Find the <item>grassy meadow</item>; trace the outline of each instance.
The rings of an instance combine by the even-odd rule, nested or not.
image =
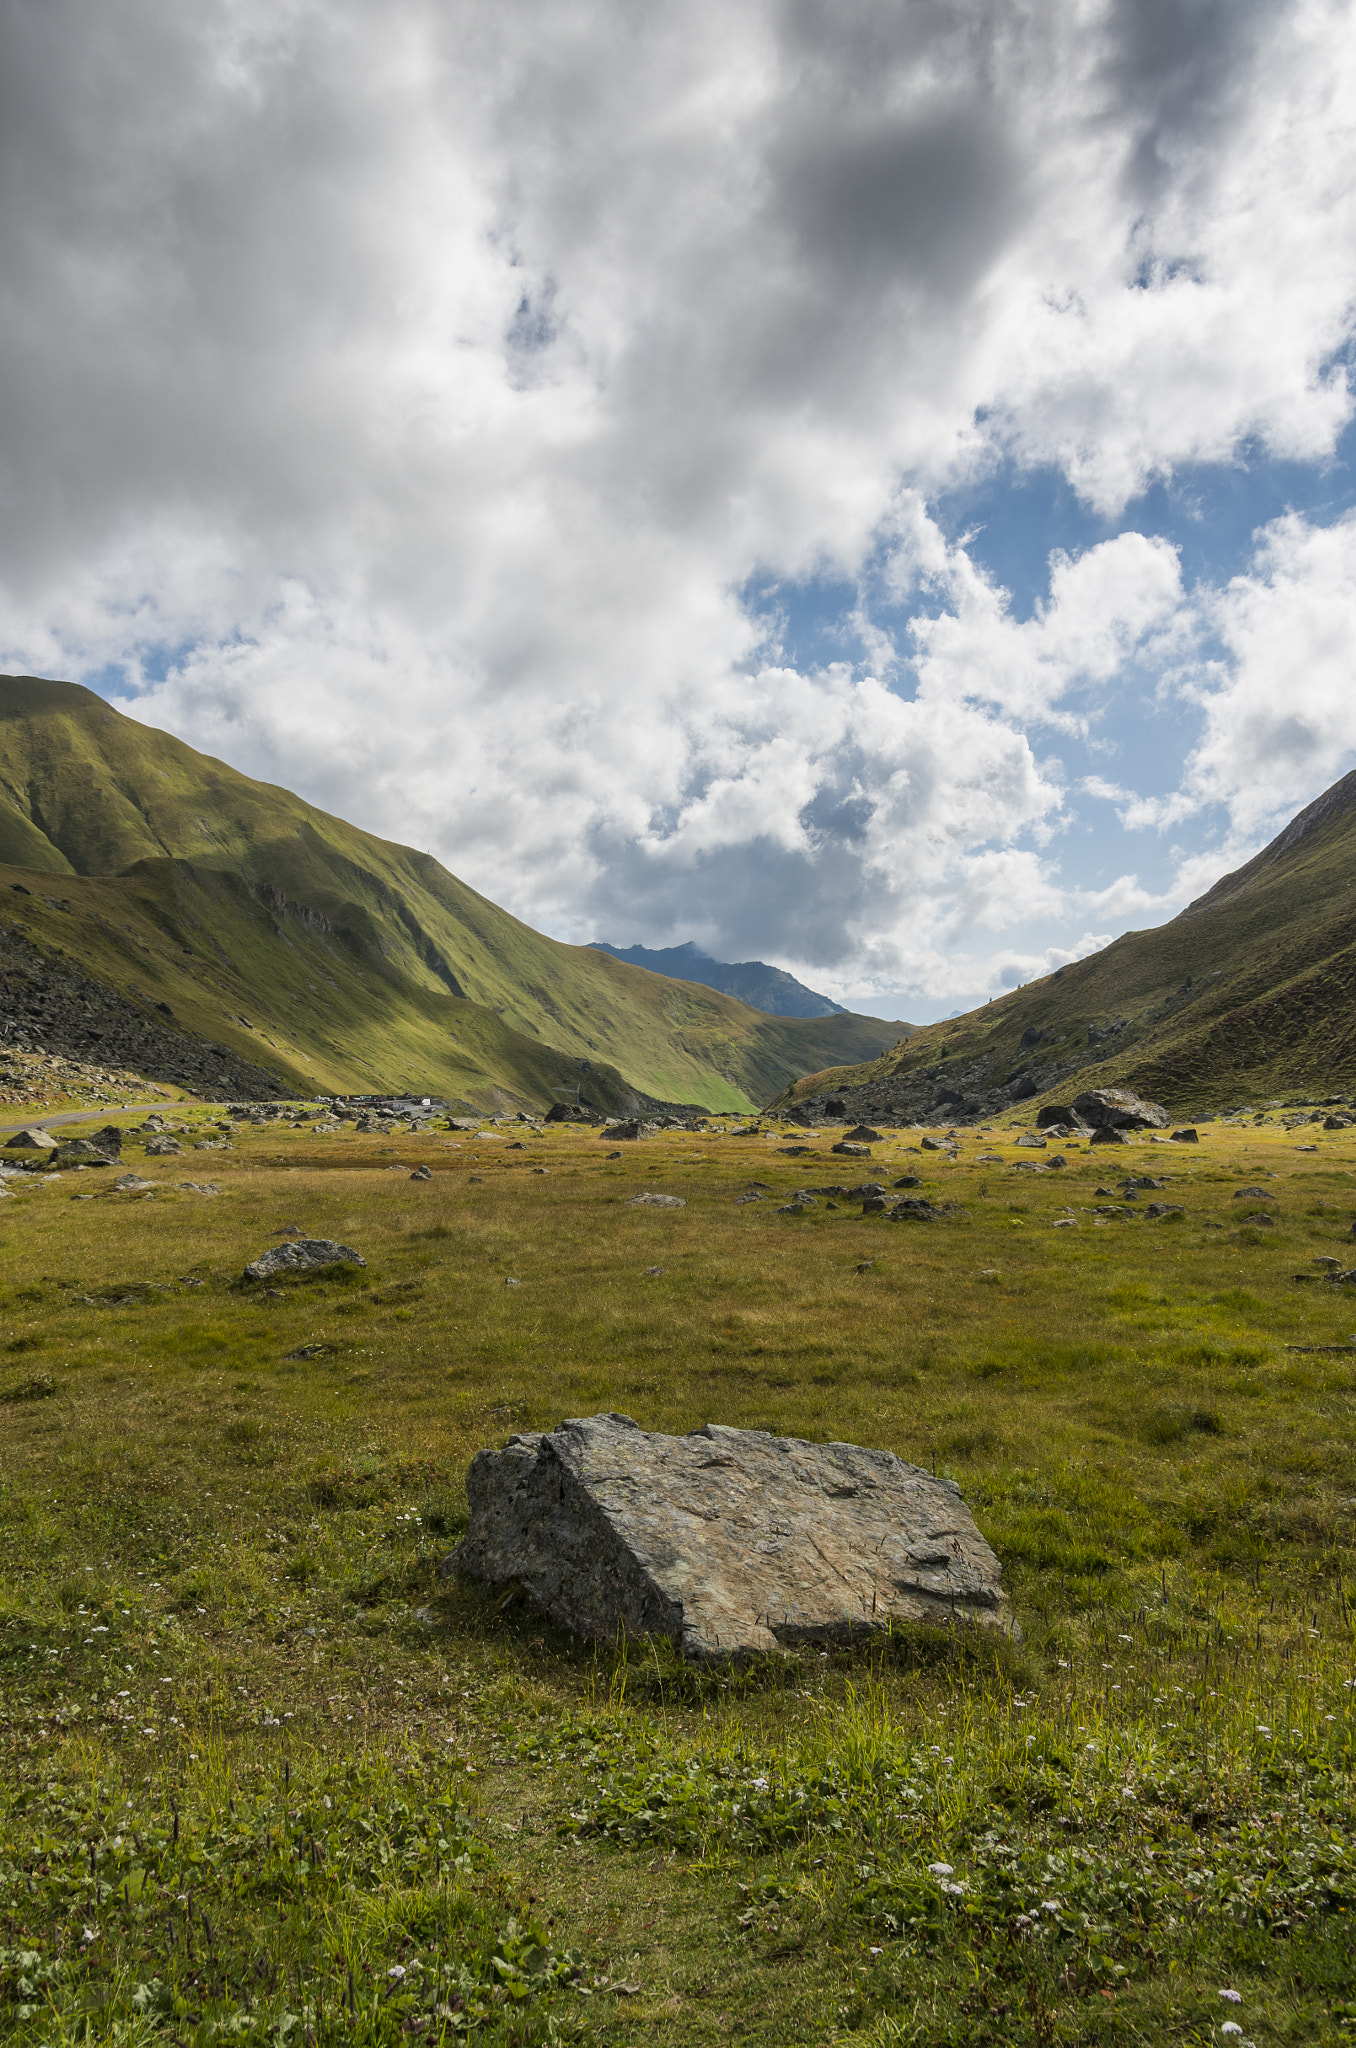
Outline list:
[[[1201,1143],[1025,1150],[1009,1128],[963,1133],[953,1156],[891,1132],[866,1161],[832,1157],[830,1135],[669,1133],[625,1147],[576,1128],[418,1135],[239,1125],[221,1150],[220,1112],[176,1104],[183,1154],[122,1160],[156,1187],[120,1194],[102,1168],[44,1178],[0,1204],[0,2038],[26,2042],[327,2042],[1028,2044],[1356,2040],[1352,1547],[1355,1525],[1356,1289],[1320,1276],[1356,1263],[1356,1133],[1241,1119],[1202,1126]],[[464,1519],[464,1468],[479,1446],[602,1408],[675,1432],[708,1421],[881,1446],[956,1478],[1003,1563],[1023,1639],[922,1630],[732,1673],[685,1670],[663,1646],[577,1644],[517,1603],[439,1576]],[[909,1174],[944,1215],[897,1224],[847,1202],[784,1213],[796,1188]],[[356,1247],[367,1267],[252,1286],[242,1266],[289,1227]],[[684,1209],[627,1206],[643,1189],[683,1196]],[[1166,1182],[1124,1199],[1126,1176]]]

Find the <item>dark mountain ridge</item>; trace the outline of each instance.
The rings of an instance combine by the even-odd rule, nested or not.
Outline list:
[[[662,976],[715,988],[769,1015],[806,1018],[848,1014],[843,1007],[812,990],[785,971],[760,961],[722,963],[689,942],[674,947],[651,949],[639,944],[623,949],[598,940],[592,945],[598,950]],[[896,1035],[911,1027],[895,1025]]]

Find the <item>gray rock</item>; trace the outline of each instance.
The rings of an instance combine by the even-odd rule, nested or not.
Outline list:
[[[1263,1211],[1249,1213],[1238,1219],[1241,1226],[1255,1226],[1273,1230],[1276,1226],[1275,1216]]]
[[[889,1212],[890,1221],[919,1220],[940,1220],[943,1212],[925,1199],[908,1197],[902,1197]]]
[[[608,1126],[601,1135],[607,1141],[620,1140],[638,1140],[656,1135],[657,1127],[653,1122],[645,1122],[634,1120],[619,1121]]]
[[[672,1209],[686,1206],[686,1200],[668,1194],[645,1191],[629,1200],[626,1206],[648,1206]]]
[[[17,1150],[47,1150],[55,1148],[58,1142],[49,1132],[38,1127],[28,1127],[17,1132],[6,1140],[6,1149]]]
[[[1025,1132],[1015,1139],[1016,1146],[1037,1149],[1046,1149],[1047,1141],[1045,1137],[1033,1132]]]
[[[831,1148],[832,1154],[859,1157],[871,1157],[871,1149],[868,1144],[843,1140],[834,1144]]]
[[[954,1148],[944,1140],[937,1140],[925,1135],[920,1142],[920,1149],[924,1151],[947,1152]]]
[[[818,1202],[807,1192],[802,1191],[797,1193],[790,1202],[779,1207],[778,1213],[800,1213],[816,1207]]]
[[[470,1527],[443,1568],[495,1586],[515,1583],[552,1621],[584,1637],[612,1642],[619,1634],[667,1636],[694,1660],[738,1658],[866,1635],[902,1620],[1007,1625],[1000,1566],[954,1486],[883,1451],[842,1444],[823,1445],[709,1424],[683,1438],[647,1434],[625,1415],[599,1415],[512,1438],[504,1451],[480,1451],[467,1473]]]
[[[79,1166],[107,1166],[116,1162],[114,1158],[87,1139],[73,1139],[59,1144],[51,1155],[49,1163],[58,1170]]]
[[[170,1156],[181,1155],[184,1148],[173,1136],[161,1136],[148,1141],[145,1149],[148,1156]]]
[[[245,1278],[258,1281],[289,1272],[319,1269],[340,1264],[350,1264],[365,1268],[366,1260],[353,1249],[333,1241],[300,1238],[270,1248],[244,1268]]]
[[[1160,1105],[1144,1100],[1128,1090],[1108,1088],[1088,1091],[1076,1097],[1072,1106],[1074,1115],[1094,1128],[1133,1129],[1166,1129],[1171,1121],[1168,1111]]]
[[[409,1175],[410,1180],[427,1181],[432,1178],[432,1169],[425,1164],[413,1170]]]
[[[1128,1144],[1130,1140],[1122,1128],[1107,1125],[1094,1128],[1089,1142],[1093,1145],[1112,1144]]]
[[[869,1144],[882,1141],[882,1133],[878,1130],[862,1124],[845,1133],[845,1141],[858,1142]]]
[[[1264,1187],[1250,1186],[1235,1191],[1232,1199],[1242,1199],[1275,1201],[1277,1197]]]
[[[1170,1139],[1175,1142],[1195,1144],[1199,1142],[1198,1133],[1196,1127],[1184,1127],[1170,1132]]]

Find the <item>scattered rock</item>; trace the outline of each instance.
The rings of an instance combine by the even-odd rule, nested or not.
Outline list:
[[[519,1288],[523,1283],[519,1278],[513,1277],[506,1277],[504,1282],[505,1288]]]
[[[784,1156],[790,1157],[817,1156],[815,1148],[807,1145],[792,1145],[778,1148],[779,1152]]]
[[[910,1220],[940,1220],[943,1212],[928,1201],[920,1198],[903,1197],[888,1212],[891,1221]]]
[[[638,1140],[651,1137],[656,1134],[657,1126],[651,1122],[644,1122],[633,1119],[610,1124],[601,1135],[607,1140]]]
[[[1274,1202],[1277,1198],[1270,1191],[1262,1187],[1253,1186],[1239,1189],[1235,1191],[1232,1199],[1260,1199]]]
[[[412,1171],[409,1175],[409,1179],[413,1181],[428,1181],[433,1177],[431,1167],[424,1165]]]
[[[179,1284],[191,1288],[201,1288],[207,1284],[201,1277],[193,1275],[179,1276]]]
[[[1199,1142],[1198,1132],[1195,1127],[1184,1127],[1170,1132],[1170,1139],[1175,1142],[1195,1144]]]
[[[76,1139],[60,1143],[50,1157],[48,1163],[58,1171],[80,1166],[105,1167],[115,1163],[115,1159],[88,1139]]]
[[[232,1143],[225,1139],[209,1139],[195,1142],[194,1149],[201,1150],[234,1150]],[[147,1150],[152,1149],[148,1146]]]
[[[548,1174],[549,1170],[543,1166],[538,1165],[532,1168],[532,1173],[544,1176]]]
[[[112,1184],[112,1189],[121,1192],[140,1192],[162,1185],[160,1183],[145,1179],[132,1172],[127,1172],[117,1177]]]
[[[625,1155],[619,1150],[614,1150],[605,1155],[606,1160],[613,1160],[622,1158]]]
[[[54,1150],[58,1142],[51,1134],[39,1127],[28,1127],[17,1132],[6,1140],[5,1150]]]
[[[778,1213],[800,1213],[818,1206],[815,1198],[806,1191],[799,1191],[790,1202],[779,1207]]]
[[[733,1199],[735,1206],[764,1201],[766,1197],[762,1192],[750,1191]]]
[[[643,1270],[643,1277],[657,1277],[662,1275],[665,1269],[658,1265],[654,1265]]]
[[[1148,1218],[1155,1219],[1174,1214],[1181,1215],[1185,1213],[1183,1205],[1154,1202],[1146,1205],[1144,1215]]]
[[[896,1188],[907,1188],[916,1187],[922,1184],[920,1177],[906,1174],[895,1180],[892,1185]]]
[[[866,1125],[862,1124],[855,1127],[844,1134],[845,1141],[859,1142],[870,1144],[882,1141],[882,1133]]]
[[[855,1270],[856,1274],[864,1274],[874,1269],[875,1262],[869,1260],[860,1263],[856,1265]]]
[[[645,1191],[629,1200],[625,1206],[648,1206],[664,1208],[675,1208],[687,1206],[685,1198],[679,1198],[668,1194]]]
[[[1116,1144],[1128,1144],[1130,1141],[1125,1131],[1120,1128],[1111,1126],[1101,1126],[1093,1129],[1090,1141],[1091,1145]]]
[[[1055,1154],[1045,1162],[1046,1170],[1063,1170],[1067,1168],[1067,1160],[1063,1154]]]
[[[904,1620],[1005,1625],[1007,1607],[998,1563],[954,1486],[884,1452],[843,1444],[820,1445],[709,1424],[685,1437],[649,1436],[625,1415],[600,1415],[513,1437],[503,1451],[481,1450],[467,1473],[471,1525],[443,1568],[494,1585],[515,1584],[553,1621],[581,1636],[610,1642],[620,1635],[664,1635],[695,1660],[742,1658],[808,1643],[844,1641]]]
[[[1254,1226],[1272,1229],[1276,1228],[1276,1220],[1274,1216],[1266,1212],[1252,1212],[1238,1219],[1241,1226]]]
[[[1076,1097],[1072,1105],[1074,1117],[1098,1129],[1166,1129],[1171,1120],[1168,1111],[1160,1105],[1143,1099],[1128,1090],[1107,1088],[1088,1091]]]
[[[1062,1105],[1048,1105],[1037,1113],[1036,1122],[1038,1130],[1047,1130],[1056,1127],[1065,1127],[1067,1131],[1074,1131],[1083,1126],[1083,1121],[1072,1106]]]
[[[1014,1142],[1016,1146],[1034,1149],[1047,1149],[1047,1138],[1035,1132],[1025,1132],[1018,1136]]]
[[[245,1278],[258,1281],[289,1272],[315,1270],[337,1265],[348,1264],[365,1267],[366,1260],[353,1249],[330,1240],[301,1238],[271,1247],[244,1268]]]
[[[860,1157],[871,1157],[871,1149],[869,1145],[856,1142],[850,1142],[845,1140],[834,1144],[831,1148],[832,1154]]]
[[[181,1189],[208,1197],[215,1197],[220,1195],[220,1185],[213,1183],[203,1183],[187,1180],[181,1180],[177,1184]]]
[[[920,1149],[924,1151],[941,1152],[947,1152],[954,1149],[953,1145],[944,1140],[937,1140],[925,1135],[921,1140]]]
[[[1075,1218],[1067,1217],[1054,1219],[1052,1227],[1057,1228],[1072,1228],[1077,1227]]]
[[[149,1140],[145,1149],[148,1156],[174,1156],[181,1155],[184,1149],[177,1139],[171,1136],[161,1136]]]

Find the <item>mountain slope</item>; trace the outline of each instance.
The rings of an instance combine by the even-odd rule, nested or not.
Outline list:
[[[1020,1103],[1024,1110],[1090,1086],[1127,1085],[1184,1115],[1287,1094],[1319,1097],[1356,1088],[1356,776],[1353,772],[1300,813],[1268,847],[1159,929],[1126,934],[1105,950],[948,1023],[925,1028],[881,1059],[804,1078],[784,1099],[815,1107],[838,1095],[854,1114],[869,1108],[958,1122],[996,1116]]]
[[[370,835],[128,718],[82,687],[39,678],[0,678],[0,880],[29,889],[22,908],[26,942],[53,953],[62,947],[133,1004],[167,1002],[185,1027],[314,1090],[415,1085],[481,1096],[495,1088],[540,1103],[595,1071],[615,1070],[610,1090],[743,1109],[784,1087],[795,1074],[837,1060],[870,1057],[899,1035],[896,1028],[853,1015],[805,1020],[767,1017],[716,991],[660,978],[589,948],[566,946],[540,935],[457,880],[429,856]]]
[[[788,973],[761,961],[733,963],[719,962],[689,942],[680,946],[653,950],[640,945],[621,948],[596,940],[593,948],[659,975],[682,981],[695,982],[733,996],[759,1011],[776,1016],[807,1018],[847,1014],[843,1008],[804,985]]]

